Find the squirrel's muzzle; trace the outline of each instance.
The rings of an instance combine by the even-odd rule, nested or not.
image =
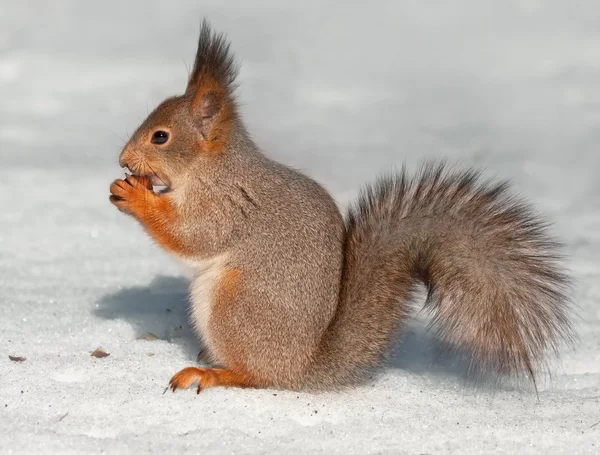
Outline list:
[[[132,152],[131,148],[126,145],[123,149],[119,157],[119,164],[122,168],[129,167],[129,164],[131,164],[133,160],[134,155]]]
[[[124,156],[124,153],[122,152],[119,158],[119,165],[123,168],[127,167],[127,160]]]

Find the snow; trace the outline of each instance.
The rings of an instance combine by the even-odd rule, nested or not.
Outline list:
[[[415,2],[253,1],[118,1],[34,0],[3,3],[0,25],[0,453],[206,453],[315,453],[599,453],[600,441],[600,198],[598,136],[600,121],[600,4],[591,0],[571,3],[558,0]],[[452,361],[436,363],[435,342],[424,335],[421,320],[408,327],[390,366],[366,385],[343,393],[314,395],[268,390],[208,390],[197,396],[193,391],[162,394],[172,373],[193,364],[199,347],[186,321],[187,271],[150,242],[139,226],[108,204],[108,184],[122,174],[116,160],[124,139],[162,98],[183,90],[202,15],[228,34],[243,65],[241,99],[243,112],[254,137],[267,153],[310,174],[327,186],[344,206],[364,182],[390,168],[434,157],[485,168],[488,176],[506,177],[554,223],[554,231],[565,240],[574,277],[580,340],[575,350],[564,349],[561,362],[551,363],[551,378],[539,385],[539,398],[529,388],[465,384]],[[99,345],[111,355],[100,359],[89,356]],[[148,331],[160,338],[154,342],[135,339]],[[10,362],[8,355],[27,357],[25,362]]]

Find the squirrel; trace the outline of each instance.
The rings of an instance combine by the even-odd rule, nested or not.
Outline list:
[[[137,219],[157,244],[193,268],[190,296],[190,323],[203,344],[206,367],[187,367],[173,376],[169,384],[173,391],[197,385],[197,392],[210,387],[269,388],[312,391],[338,390],[365,382],[374,368],[382,365],[415,304],[413,297],[420,282],[428,290],[424,308],[433,315],[429,326],[443,345],[470,356],[469,371],[491,373],[498,377],[527,378],[534,384],[547,353],[573,337],[569,292],[571,282],[558,241],[550,235],[547,224],[521,199],[512,195],[506,182],[485,181],[477,170],[450,168],[442,162],[428,162],[412,177],[404,168],[365,187],[343,218],[331,195],[312,179],[267,157],[253,142],[236,107],[236,78],[239,69],[225,34],[217,33],[203,20],[195,60],[184,94],[166,99],[139,126],[121,152],[118,163],[129,172],[110,185],[110,200],[119,210]]]

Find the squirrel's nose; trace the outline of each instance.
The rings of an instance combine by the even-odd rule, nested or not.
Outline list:
[[[128,167],[128,163],[130,155],[126,146],[122,151],[119,158],[119,164],[122,168],[127,167]]]

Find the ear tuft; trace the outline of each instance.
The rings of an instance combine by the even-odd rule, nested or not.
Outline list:
[[[194,66],[189,78],[186,94],[191,100],[191,111],[202,137],[207,144],[204,150],[219,153],[223,152],[229,136],[233,121],[236,117],[235,97],[233,93],[235,88],[234,84],[238,71],[233,55],[230,51],[230,45],[222,34],[218,34],[212,31],[207,21],[203,19]]]
[[[233,55],[230,49],[230,44],[226,39],[224,35],[213,31],[205,18],[202,22],[194,66],[189,78],[186,90],[186,94],[190,94],[196,92],[204,83],[217,84],[226,93],[231,94],[234,89],[234,83],[238,73],[238,68]]]

